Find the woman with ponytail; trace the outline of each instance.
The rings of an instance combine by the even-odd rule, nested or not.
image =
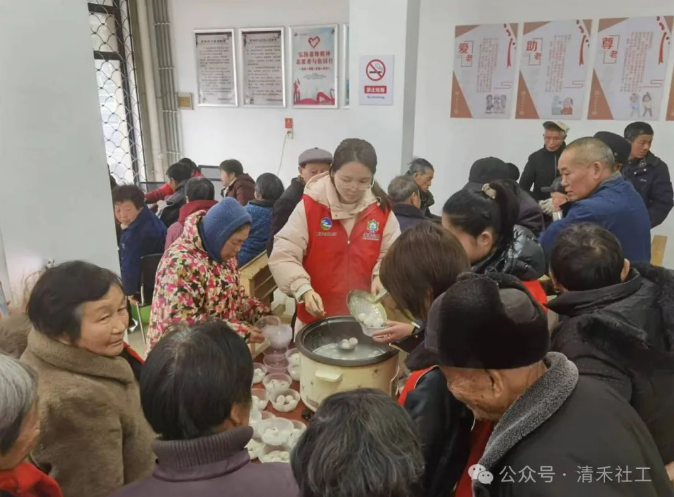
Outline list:
[[[474,272],[481,273],[497,272],[514,275],[522,281],[537,301],[543,304],[547,303],[547,297],[538,280],[546,272],[546,262],[544,252],[534,234],[528,229],[516,224],[519,208],[517,197],[506,180],[484,184],[481,189],[465,189],[454,194],[444,205],[442,219],[443,227],[453,234],[463,246],[468,256]]]
[[[276,235],[269,265],[275,281],[283,292],[297,299],[298,328],[324,317],[349,314],[346,298],[349,291],[359,289],[376,293],[382,288],[379,279],[379,265],[390,246],[400,233],[399,225],[390,208],[387,196],[374,179],[377,165],[377,155],[371,143],[360,139],[346,139],[337,147],[329,172],[314,177],[306,185],[304,196],[293,212],[284,228]]]

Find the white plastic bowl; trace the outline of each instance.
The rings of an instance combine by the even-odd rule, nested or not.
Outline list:
[[[282,373],[272,373],[274,374],[269,374],[263,379],[263,384],[268,393],[272,395],[275,390],[284,390],[290,388],[292,384],[292,378],[288,374]]]
[[[290,462],[290,452],[284,447],[266,446],[260,451],[259,456],[260,462],[265,463],[275,462],[288,463]]]
[[[289,438],[286,444],[287,449],[290,451],[294,448],[302,434],[303,434],[307,427],[303,422],[292,419],[293,429]]]
[[[276,390],[270,393],[273,408],[279,412],[283,412],[284,413],[289,412],[295,409],[299,403],[300,399],[300,394],[296,390],[290,389],[285,389],[281,390]],[[284,397],[283,402],[278,402],[279,397]],[[292,397],[294,399],[290,402],[288,402],[288,397]]]
[[[263,364],[255,363],[254,365],[253,380],[253,384],[261,383],[264,378],[268,372],[268,367]]]
[[[291,421],[281,418],[275,417],[261,421],[258,425],[258,430],[262,440],[266,445],[276,447],[281,447],[288,441],[293,429],[293,425]]]
[[[266,389],[256,388],[251,390],[252,398],[253,396],[252,402],[252,406],[254,410],[263,411],[267,407],[269,399],[269,394]]]

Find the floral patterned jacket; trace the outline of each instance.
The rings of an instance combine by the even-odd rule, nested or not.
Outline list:
[[[207,212],[199,211],[188,217],[185,222],[183,233],[165,253],[159,265],[156,277],[147,344],[148,351],[152,349],[172,324],[183,322],[193,324],[211,318],[218,318],[224,320],[241,336],[248,334],[255,323],[261,317],[270,313],[269,309],[256,299],[249,297],[240,282],[240,274],[236,258],[223,263],[219,263],[210,258],[204,248],[198,230],[198,225]]]

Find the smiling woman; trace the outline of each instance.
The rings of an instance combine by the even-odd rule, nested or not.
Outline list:
[[[39,440],[31,455],[35,465],[51,476],[57,476],[65,495],[105,496],[120,487],[148,475],[153,461],[150,445],[153,434],[142,413],[136,373],[140,371],[140,360],[128,351],[123,339],[129,320],[126,301],[119,278],[109,270],[81,261],[72,261],[47,270],[41,277],[32,291],[27,308],[28,315],[33,325],[22,361],[33,367],[39,375],[38,400],[41,428]]]

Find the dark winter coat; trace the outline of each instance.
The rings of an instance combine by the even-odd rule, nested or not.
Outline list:
[[[246,173],[237,176],[237,177],[229,186],[226,190],[225,196],[235,198],[244,208],[255,196],[255,180]]]
[[[125,487],[111,495],[111,497],[268,497],[298,497],[299,491],[291,473],[290,464],[280,463],[252,464],[245,446],[253,437],[253,428],[246,426],[231,429],[215,435],[189,440],[169,441],[157,440],[152,443],[152,448],[158,458],[152,476],[135,484]]]
[[[579,377],[577,367],[561,354],[551,352],[544,358],[548,369],[504,414],[495,426],[484,453],[479,463],[494,478],[490,484],[485,477],[472,480],[474,497],[532,497],[536,496],[557,497],[651,497],[674,496],[674,488],[669,480],[657,449],[646,427],[638,415],[616,391],[593,378]],[[630,470],[628,481],[617,482],[618,467]],[[612,481],[600,479],[601,468],[605,468]],[[589,472],[589,483],[584,483],[582,477],[584,472]],[[636,468],[651,468],[643,472]]]
[[[599,185],[597,189],[587,198],[563,205],[564,218],[553,222],[541,235],[540,241],[549,257],[557,237],[562,230],[572,224],[584,222],[594,223],[608,230],[620,241],[625,257],[632,262],[649,262],[651,241],[650,228],[650,219],[643,201],[632,185],[617,172]]]
[[[664,221],[674,205],[674,193],[667,164],[655,155],[649,152],[644,159],[636,159],[628,162],[623,169],[623,176],[632,183],[636,190],[642,198],[648,210],[651,222],[651,227],[656,227]]]
[[[435,204],[435,200],[433,194],[429,191],[426,192],[422,190],[420,190],[421,209],[425,216],[430,219],[435,220],[439,219],[439,217],[431,213],[430,208],[432,206]]]
[[[159,218],[163,221],[167,228],[179,220],[180,210],[186,203],[185,184],[186,186],[187,181],[180,183],[175,192],[167,199],[166,204],[159,215]]]
[[[238,263],[241,268],[260,254],[264,252],[271,235],[271,225],[273,213],[273,203],[269,201],[264,201],[252,200],[246,207],[246,211],[250,214],[252,221],[249,235],[247,239],[243,244],[238,255]]]
[[[416,385],[407,395],[404,406],[417,427],[421,438],[426,465],[425,472],[426,497],[446,497],[450,495],[461,477],[469,455],[471,442],[470,438],[474,417],[470,410],[449,392],[446,380],[440,369],[436,367],[422,376]]]
[[[596,290],[567,292],[550,301],[548,308],[564,317],[552,335],[552,348],[562,353],[576,363],[581,374],[594,377],[615,388],[637,411],[651,432],[665,464],[674,461],[674,273],[666,269],[643,264],[631,271],[625,282]]]
[[[537,202],[543,200],[550,198],[550,193],[541,192],[542,188],[551,186],[553,182],[558,175],[558,163],[560,155],[566,147],[564,143],[559,149],[554,152],[550,152],[544,147],[530,155],[519,182],[522,189],[527,192],[530,192],[532,196]]]
[[[396,217],[400,225],[401,232],[419,223],[420,222],[430,220],[426,216],[423,211],[413,205],[405,203],[397,203],[392,205],[392,210]]]
[[[165,225],[149,210],[147,206],[143,206],[138,216],[121,234],[119,248],[121,275],[122,282],[125,295],[133,295],[139,292],[140,288],[141,268],[141,260],[143,256],[163,253],[167,230]]]
[[[545,224],[543,212],[538,203],[534,200],[530,194],[518,187],[516,192],[519,204],[519,215],[516,223],[528,229],[538,238],[545,228]]]
[[[517,225],[514,228],[514,238],[505,248],[497,250],[491,255],[473,266],[473,272],[482,274],[494,272],[513,275],[523,281],[530,281],[539,279],[547,270],[544,252],[535,235],[527,228]]]
[[[273,209],[273,215],[271,225],[271,235],[267,245],[267,254],[271,255],[274,242],[274,236],[284,227],[293,211],[302,198],[304,192],[305,184],[301,178],[294,178],[289,186],[275,203]]]

